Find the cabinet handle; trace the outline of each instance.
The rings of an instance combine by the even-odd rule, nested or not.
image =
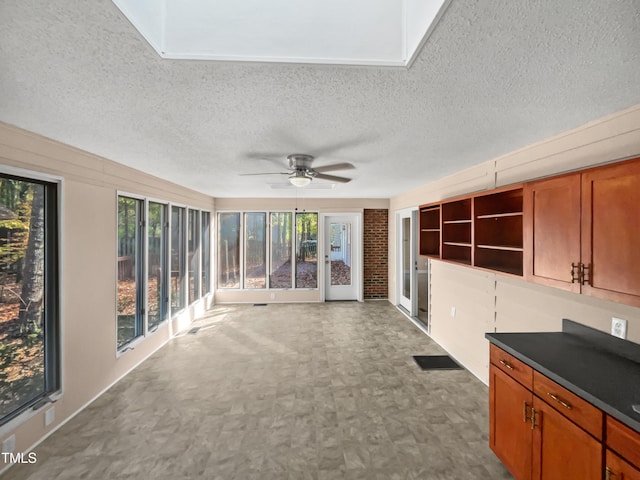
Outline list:
[[[538,412],[534,409],[536,408],[532,408],[531,411],[532,412],[531,417],[531,430],[534,430],[537,425],[536,422],[536,416]]]
[[[571,278],[571,283],[575,283],[580,281],[580,263],[573,263],[572,261],[571,266],[571,272],[570,270]]]
[[[592,266],[588,265],[580,264],[581,265],[580,274],[580,283],[583,285],[590,285],[590,267]]]
[[[611,479],[617,475],[608,467],[606,467],[605,472],[605,480],[613,480]]]
[[[572,405],[568,403],[562,399],[558,396],[552,393],[548,393],[548,396],[564,407],[570,410],[572,409]]]
[[[510,370],[514,370],[514,367],[507,362],[501,359],[500,361],[499,359],[499,363],[505,367]]]

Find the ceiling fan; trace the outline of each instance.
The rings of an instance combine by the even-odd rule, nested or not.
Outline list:
[[[347,183],[351,181],[350,178],[332,175],[328,175],[324,172],[339,170],[354,169],[354,165],[347,163],[341,163],[312,168],[314,157],[306,154],[292,154],[287,156],[289,172],[273,172],[257,173],[239,174],[243,175],[288,175],[288,179],[291,184],[297,187],[303,187],[309,185],[313,179],[327,180],[332,182]]]

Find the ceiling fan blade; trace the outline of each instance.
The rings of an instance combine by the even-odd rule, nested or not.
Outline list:
[[[319,173],[338,170],[346,170],[355,169],[354,165],[350,163],[337,163],[339,164],[335,164],[323,166],[315,168],[314,169],[315,171]]]
[[[344,177],[329,175],[319,173],[314,176],[314,178],[319,179],[331,181],[333,182],[346,183],[350,182],[352,180],[349,178]]]
[[[237,174],[240,176],[246,176],[265,175],[290,175],[290,172],[266,172],[262,173],[245,173]]]

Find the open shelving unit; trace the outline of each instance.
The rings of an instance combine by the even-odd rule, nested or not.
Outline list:
[[[440,244],[441,240],[440,235],[441,230],[440,225],[440,204],[420,207],[419,219],[420,227],[419,250],[420,255],[439,258],[440,256]]]
[[[500,190],[494,193],[474,197],[474,237],[475,241],[474,250],[474,265],[480,267],[520,276],[523,276],[523,188]]]
[[[444,260],[519,276],[523,276],[523,185],[515,185],[477,194],[459,197],[433,204],[428,204],[420,206],[420,254]]]
[[[443,203],[441,207],[442,211],[442,247],[441,258],[447,260],[469,265],[472,264],[472,198],[464,198],[459,200]]]

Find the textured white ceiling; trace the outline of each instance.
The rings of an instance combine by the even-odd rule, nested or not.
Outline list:
[[[411,68],[353,67],[164,60],[152,49],[110,0],[1,0],[0,5],[0,120],[13,124],[218,197],[388,197],[640,102],[640,2],[636,0],[491,1],[485,2],[453,0]],[[343,173],[355,179],[330,190],[274,190],[267,186],[275,177],[240,177],[239,173],[283,170],[274,161],[254,159],[258,154],[281,155],[296,153],[314,154],[329,150],[332,154],[318,157],[316,166],[337,162],[352,162],[357,169]]]
[[[444,0],[300,0],[244,0],[240,1],[180,0],[112,0],[162,58],[252,61],[297,63],[406,66],[443,5]]]

